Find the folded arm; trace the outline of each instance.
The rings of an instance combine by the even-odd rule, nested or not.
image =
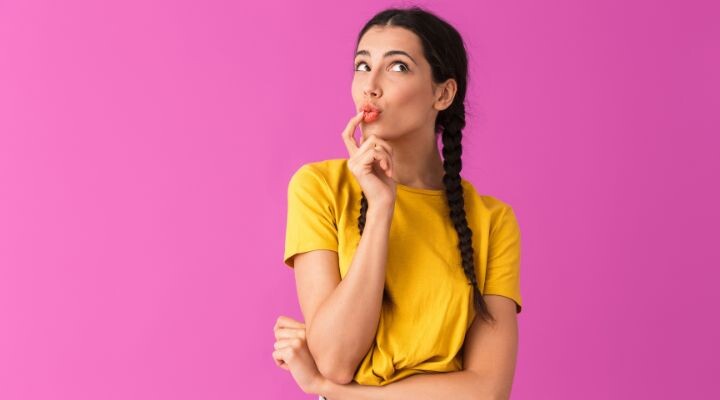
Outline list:
[[[380,317],[384,286],[389,232],[392,216],[391,212],[382,207],[368,209],[365,228],[352,262],[344,279],[340,278],[336,253],[328,251],[315,251],[295,256],[295,270],[298,295],[307,330],[307,344],[319,370],[325,377],[339,384],[350,383],[359,364],[367,353],[375,337]]]
[[[468,330],[463,347],[463,356],[464,370],[455,372],[418,374],[384,386],[369,386],[353,383],[342,385],[329,380],[324,381],[320,394],[331,400],[391,400],[401,398],[411,398],[419,400],[444,399],[509,399],[513,381],[518,343],[518,333],[515,301],[507,297],[496,295],[483,296],[490,311],[496,319],[495,325],[486,323],[477,316]]]

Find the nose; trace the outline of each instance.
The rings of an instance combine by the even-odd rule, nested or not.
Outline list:
[[[377,82],[377,77],[374,73],[366,80],[364,87],[363,92],[366,98],[374,98],[378,97],[382,95],[382,91]]]
[[[379,88],[375,87],[373,88],[366,88],[363,92],[366,98],[375,98],[380,96],[381,92]]]

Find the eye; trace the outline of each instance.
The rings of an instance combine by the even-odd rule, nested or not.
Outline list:
[[[398,65],[402,66],[402,67],[399,72],[407,72],[410,70],[409,69],[405,63],[400,61],[397,61],[392,64],[394,65]],[[359,62],[355,64],[355,71],[358,71],[358,68],[362,65],[368,65],[363,61],[359,61]]]
[[[361,61],[355,64],[355,71],[357,71],[359,66],[364,64],[367,65],[365,62]]]
[[[394,65],[399,65],[403,67],[403,69],[401,69],[401,72],[407,72],[409,70],[406,64],[402,62],[398,61],[399,62],[395,62]]]

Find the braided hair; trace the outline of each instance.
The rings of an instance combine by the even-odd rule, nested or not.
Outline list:
[[[464,101],[467,88],[467,56],[462,38],[456,29],[448,23],[435,15],[417,6],[406,8],[388,8],[378,13],[367,22],[357,37],[357,45],[367,30],[374,26],[396,26],[410,30],[420,38],[424,55],[431,67],[433,81],[437,83],[452,78],[457,81],[457,91],[452,103],[448,108],[439,112],[435,124],[435,135],[442,134],[442,148],[444,175],[443,182],[450,211],[450,218],[458,235],[458,249],[461,255],[463,271],[473,289],[474,308],[477,314],[485,321],[495,321],[480,293],[474,266],[474,252],[472,244],[472,231],[468,225],[465,211],[463,191],[460,174],[462,167],[462,130],[465,126],[465,108]],[[358,227],[361,236],[364,229],[368,207],[368,201],[363,191],[361,198],[360,215],[358,219]],[[383,299],[387,302],[388,294],[385,290]]]

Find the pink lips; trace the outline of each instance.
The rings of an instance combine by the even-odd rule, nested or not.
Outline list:
[[[374,105],[367,103],[363,105],[362,109],[364,112],[363,122],[370,123],[376,121],[379,117],[381,111],[374,106]]]

